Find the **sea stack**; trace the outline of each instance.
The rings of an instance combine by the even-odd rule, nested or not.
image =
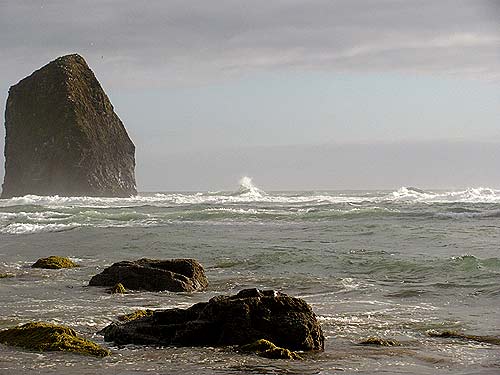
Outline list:
[[[127,197],[136,194],[135,171],[135,147],[128,135],[123,124],[115,112],[111,103],[94,74],[80,55],[73,54],[60,57],[36,71],[10,88],[5,110],[5,174],[1,198],[7,198],[29,194],[44,195],[122,197]]]

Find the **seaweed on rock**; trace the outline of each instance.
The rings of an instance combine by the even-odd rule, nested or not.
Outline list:
[[[383,346],[388,347],[397,346],[401,346],[401,343],[396,340],[379,338],[380,337],[369,337],[369,338],[359,343],[359,345]]]
[[[125,315],[118,316],[118,320],[121,321],[130,321],[144,317],[153,315],[154,311],[150,309],[143,310],[139,309],[128,314],[123,314]]]
[[[109,294],[122,294],[126,293],[126,288],[121,283],[117,283],[111,288],[110,288],[107,290]]]
[[[63,351],[100,357],[104,357],[110,355],[110,351],[89,340],[79,337],[73,329],[68,327],[41,322],[33,322],[19,326],[0,331],[0,343],[7,345],[16,346],[31,350],[42,351]]]
[[[46,258],[40,258],[30,267],[34,268],[57,269],[66,268],[70,268],[79,267],[79,265],[75,263],[68,258],[59,256],[50,256]]]
[[[250,344],[243,345],[238,348],[243,352],[250,352],[266,358],[275,359],[286,359],[299,360],[303,359],[297,352],[284,348],[279,347],[269,341],[264,339],[260,339]]]

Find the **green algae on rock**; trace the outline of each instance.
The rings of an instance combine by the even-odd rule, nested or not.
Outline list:
[[[131,313],[118,316],[118,320],[123,321],[130,321],[141,318],[145,316],[152,316],[154,312],[152,309],[140,310],[142,309],[131,312]]]
[[[492,336],[471,335],[457,332],[455,331],[446,330],[439,332],[434,330],[430,330],[426,332],[428,336],[432,337],[449,338],[453,338],[467,340],[496,345],[500,345],[500,337]]]
[[[11,278],[15,276],[14,274],[6,273],[0,273],[0,279],[3,278]]]
[[[122,294],[126,293],[126,290],[122,283],[117,283],[111,288],[110,288],[107,290],[109,294]]]
[[[300,355],[295,352],[288,349],[282,348],[277,346],[271,342],[265,339],[261,339],[249,344],[243,345],[238,348],[244,352],[251,352],[256,354],[260,356],[272,359],[303,359]]]
[[[386,339],[381,338],[377,337],[369,337],[369,338],[359,343],[359,345],[363,345],[382,346],[388,347],[395,346],[401,346],[401,343],[396,340]]]
[[[55,269],[80,267],[75,263],[68,258],[59,256],[50,256],[46,258],[40,258],[30,267],[34,268]]]
[[[69,327],[40,322],[34,322],[0,331],[0,343],[7,345],[16,346],[31,350],[44,351],[64,351],[100,357],[104,357],[110,355],[110,351],[89,340],[79,337],[74,330]]]

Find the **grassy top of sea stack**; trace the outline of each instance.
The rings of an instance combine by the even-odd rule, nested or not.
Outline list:
[[[104,357],[110,355],[110,351],[93,342],[78,336],[72,328],[42,322],[26,323],[24,325],[0,331],[0,343],[36,351],[62,351],[95,356],[100,357]]]
[[[75,263],[68,258],[59,256],[50,256],[46,258],[40,258],[30,267],[34,268],[55,269],[80,267]]]

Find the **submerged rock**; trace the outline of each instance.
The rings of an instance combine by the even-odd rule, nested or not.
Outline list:
[[[288,349],[278,347],[270,341],[264,339],[260,339],[255,342],[250,344],[243,345],[238,349],[244,352],[249,352],[254,353],[260,356],[272,359],[303,359],[299,354]]]
[[[103,89],[83,58],[78,53],[58,58],[33,73],[10,88],[5,110],[5,175],[1,199],[30,194],[73,196],[113,196],[126,197],[137,194],[135,184],[135,148]]]
[[[256,289],[246,289],[233,296],[216,296],[206,302],[196,304],[187,309],[156,310],[151,315],[123,323],[113,323],[101,331],[106,341],[113,341],[117,344],[130,344],[193,346],[219,346],[251,344],[260,339],[268,340],[285,349],[307,351],[324,349],[324,336],[316,316],[309,305],[304,300],[272,291],[260,291]]]
[[[202,265],[193,259],[152,260],[144,258],[136,261],[124,261],[116,263],[107,268],[101,273],[92,277],[89,283],[90,286],[104,286],[111,287],[120,282],[126,289],[154,291],[190,292],[206,288],[208,284]]]
[[[66,268],[70,268],[79,267],[79,265],[75,263],[68,258],[59,256],[50,256],[46,258],[40,258],[30,267],[34,268],[57,269]]]
[[[454,331],[445,330],[440,332],[434,330],[430,330],[426,333],[432,337],[449,338],[453,338],[473,341],[492,344],[495,345],[500,345],[500,337],[494,336],[489,336],[473,335],[461,333]]]
[[[102,357],[110,355],[110,351],[89,340],[79,337],[74,330],[68,327],[39,322],[37,323],[28,323],[21,326],[0,331],[0,343],[7,345],[16,346],[31,350],[44,351],[65,351]]]
[[[401,346],[401,343],[396,340],[379,338],[380,337],[371,337],[359,343],[359,345],[363,345],[382,346],[388,347],[395,346]]]

